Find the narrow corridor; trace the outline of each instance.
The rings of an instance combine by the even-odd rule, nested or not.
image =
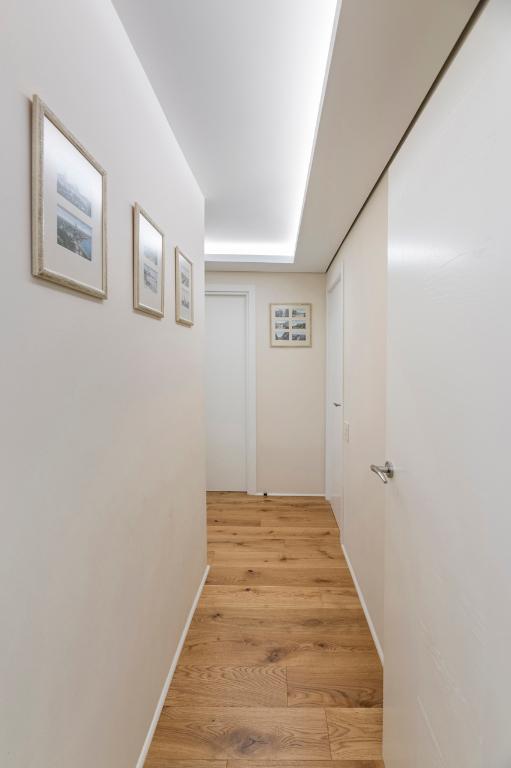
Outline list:
[[[146,768],[297,768],[381,768],[382,668],[339,541],[339,530],[329,505],[324,499],[301,497],[257,497],[234,493],[209,493],[208,500],[209,576],[189,631],[146,762]]]

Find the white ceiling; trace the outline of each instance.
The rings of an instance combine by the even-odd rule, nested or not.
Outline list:
[[[477,4],[477,0],[343,0],[301,225],[294,266],[299,271],[321,271],[327,267],[375,183],[389,160]]]
[[[177,138],[206,197],[206,253],[217,253],[210,268],[324,271],[390,157],[468,19],[478,0],[343,0],[337,23],[337,0],[113,0]],[[328,81],[324,90],[325,74],[331,56]],[[324,93],[319,129],[316,122]]]
[[[338,0],[156,0],[114,0],[117,9],[187,159],[206,197],[206,253],[233,256],[293,258],[295,247],[337,9]]]

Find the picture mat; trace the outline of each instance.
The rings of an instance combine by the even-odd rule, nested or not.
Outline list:
[[[288,304],[281,303],[270,305],[270,342],[271,346],[294,347],[307,347],[312,345],[312,332],[311,322],[312,308],[311,304]]]
[[[103,176],[66,137],[53,123],[48,117],[44,115],[43,120],[44,139],[43,172],[42,188],[43,192],[43,240],[44,268],[65,278],[101,291],[103,287]],[[91,229],[90,260],[58,243],[57,236],[58,209],[59,207]],[[67,181],[79,190],[81,196],[90,202],[91,217],[69,199],[58,191],[59,183],[59,176],[65,175]]]

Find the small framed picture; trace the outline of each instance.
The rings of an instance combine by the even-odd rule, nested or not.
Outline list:
[[[176,246],[175,253],[175,273],[176,295],[176,322],[188,326],[192,326],[194,322],[193,317],[193,264]]]
[[[312,327],[311,323],[312,307],[310,303],[305,303],[301,304],[270,304],[270,340],[271,346],[279,347],[307,347],[312,345]]]
[[[165,238],[163,233],[140,205],[136,203],[133,210],[134,216],[134,251],[133,258],[134,280],[134,308],[138,310],[159,318],[164,317],[164,283],[165,261]]]
[[[36,94],[33,98],[32,148],[32,213],[33,219],[32,274],[37,277],[104,300],[107,296],[106,189],[106,173],[90,154],[64,126]]]

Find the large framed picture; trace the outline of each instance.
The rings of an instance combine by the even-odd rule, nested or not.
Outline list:
[[[106,190],[106,173],[90,154],[64,126],[36,94],[33,98],[32,151],[32,196],[33,218],[32,273],[37,277],[104,300],[107,296]]]
[[[312,343],[312,307],[310,303],[294,303],[290,304],[270,304],[270,340],[271,346],[278,347],[309,347]]]
[[[194,321],[193,318],[193,264],[176,246],[175,253],[175,273],[176,295],[176,322],[188,326],[192,326]]]
[[[133,240],[134,248],[133,264],[134,274],[134,309],[160,318],[164,316],[165,237],[163,233],[140,205],[136,203],[133,210],[134,214],[134,236]]]

